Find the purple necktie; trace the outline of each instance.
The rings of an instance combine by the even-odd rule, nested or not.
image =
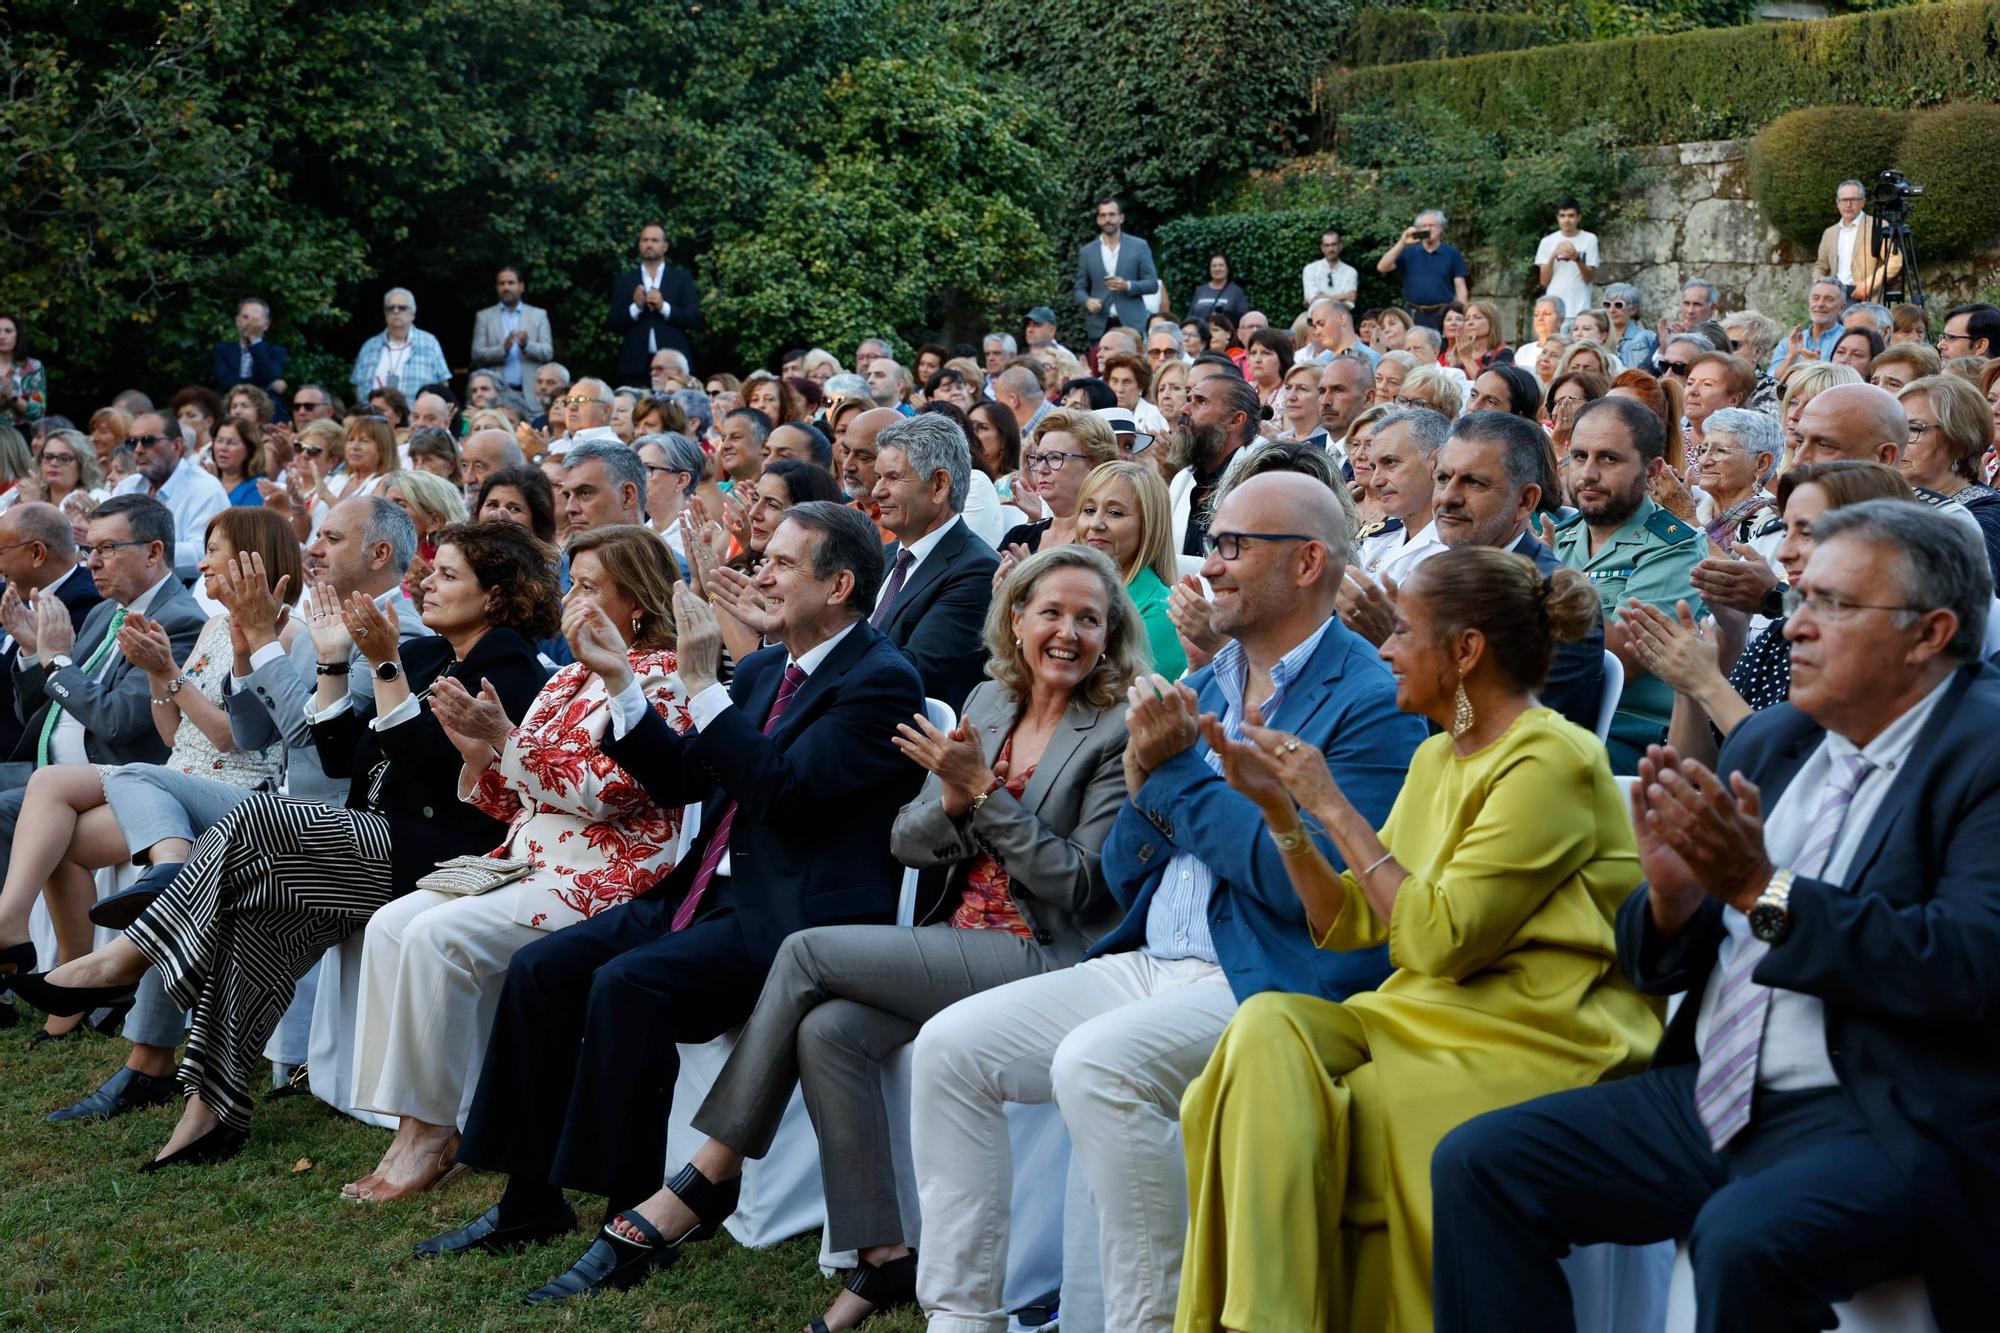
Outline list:
[[[903,587],[910,568],[916,559],[906,547],[898,553],[891,573],[878,604],[870,618],[870,625],[878,629],[890,614]]]
[[[1718,1151],[1749,1123],[1763,1030],[1772,992],[1750,978],[1753,971],[1771,946],[1752,937],[1745,939],[1723,977],[1701,1061],[1695,1098],[1697,1111],[1714,1148]],[[1810,839],[1794,870],[1799,878],[1822,875],[1839,836],[1847,810],[1859,786],[1874,765],[1856,753],[1836,761],[1832,777],[1812,821]]]
[[[727,804],[718,822],[713,836],[683,902],[676,910],[670,924],[670,930],[681,931],[691,922],[702,898],[712,882],[723,858],[729,850],[729,839],[738,802],[732,799]],[[788,665],[762,731],[767,735],[772,733],[800,685],[807,679],[806,674],[796,664]]]

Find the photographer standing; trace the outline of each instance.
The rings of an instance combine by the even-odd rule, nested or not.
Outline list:
[[[1860,180],[1846,180],[1837,187],[1836,200],[1839,221],[1825,229],[1820,240],[1814,272],[1816,277],[1830,277],[1840,283],[1846,296],[1855,301],[1875,300],[1882,285],[1901,271],[1902,255],[1892,252],[1879,273],[1874,246],[1875,219],[1865,211],[1867,188]]]
[[[1402,272],[1403,304],[1422,325],[1441,332],[1445,308],[1453,302],[1465,303],[1469,298],[1466,263],[1461,252],[1441,242],[1447,219],[1442,210],[1430,209],[1418,214],[1412,227],[1406,229],[1396,244],[1376,262],[1378,273]]]

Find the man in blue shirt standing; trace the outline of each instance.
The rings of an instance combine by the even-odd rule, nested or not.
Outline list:
[[[1466,263],[1461,252],[1441,240],[1447,220],[1442,210],[1430,209],[1419,213],[1414,223],[1377,262],[1378,273],[1402,272],[1403,304],[1422,325],[1441,332],[1444,309],[1453,302],[1465,303],[1469,298]]]

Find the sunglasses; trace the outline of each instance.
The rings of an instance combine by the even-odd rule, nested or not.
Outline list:
[[[1663,370],[1669,374],[1684,377],[1688,374],[1691,368],[1690,363],[1679,361],[1661,361],[1661,365]]]
[[[170,442],[178,442],[182,437],[166,434],[151,434],[145,435],[128,437],[127,443],[135,450],[146,450],[158,445]]]
[[[1611,300],[1604,303],[1606,309],[1623,309],[1628,308],[1628,303],[1621,300]]]
[[[319,446],[301,446],[297,452],[303,456],[313,458],[322,457],[325,452],[324,448]]]
[[[385,304],[384,309],[385,313],[404,313],[412,311],[413,307],[407,304]]]

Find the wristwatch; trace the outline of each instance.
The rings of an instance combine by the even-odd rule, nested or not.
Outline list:
[[[1311,845],[1310,836],[1302,824],[1287,830],[1269,829],[1269,836],[1282,853],[1291,854],[1303,850]]]
[[[169,682],[166,692],[170,700],[179,693],[189,681],[185,674]]]
[[[58,653],[50,656],[47,665],[48,670],[52,671],[73,665],[72,655],[66,653]]]
[[[374,672],[377,679],[384,682],[396,680],[404,673],[399,661],[393,659],[384,662],[375,667]]]
[[[1768,619],[1778,619],[1784,617],[1784,599],[1789,587],[1785,583],[1779,583],[1770,588],[1763,596],[1760,609],[1763,615]]]
[[[1748,916],[1749,929],[1755,938],[1767,944],[1779,944],[1788,934],[1792,924],[1788,909],[1789,895],[1795,876],[1790,868],[1782,868],[1774,873],[1764,892],[1752,906]]]

